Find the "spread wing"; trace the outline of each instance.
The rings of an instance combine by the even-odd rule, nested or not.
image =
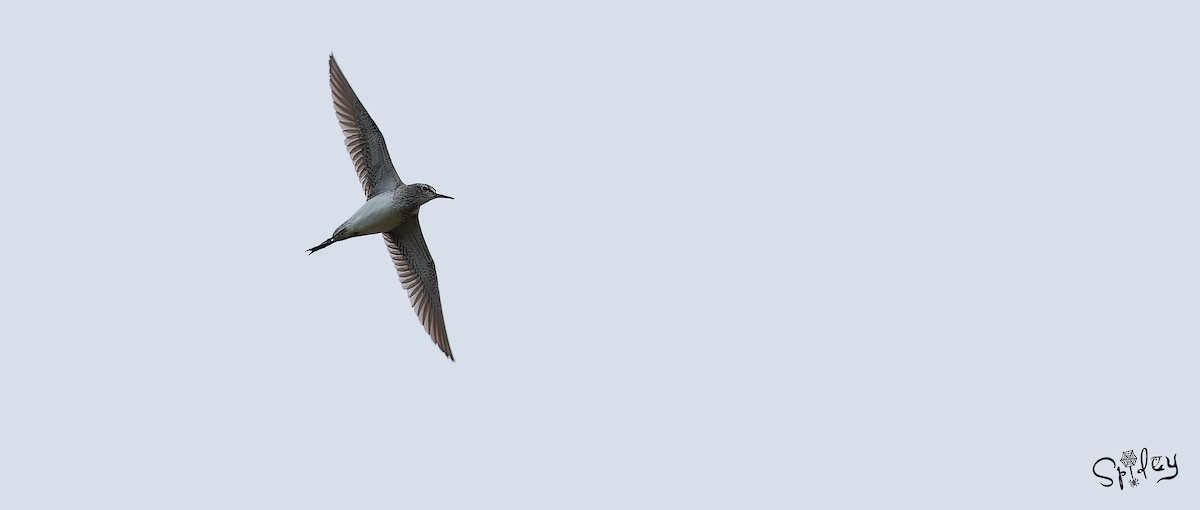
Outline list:
[[[330,83],[336,115],[345,137],[345,144],[354,163],[359,180],[365,194],[369,198],[379,193],[392,190],[402,182],[396,172],[387,149],[383,135],[351,87],[331,53],[329,61],[330,73]]]
[[[398,227],[383,234],[389,252],[403,286],[407,290],[412,305],[421,323],[434,342],[448,358],[454,360],[448,340],[441,302],[435,265],[422,234],[418,217],[414,216]]]

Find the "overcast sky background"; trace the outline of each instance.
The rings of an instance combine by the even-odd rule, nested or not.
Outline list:
[[[1200,119],[1200,5],[1188,2],[516,2],[210,4],[195,6],[5,3],[0,9],[0,116],[0,477],[0,506],[13,509],[663,508],[1180,508],[1199,499],[1200,337]],[[332,111],[326,68],[331,50],[385,135],[401,176],[457,198],[425,205],[421,221],[438,269],[455,364],[442,357],[417,322],[379,236],[355,239],[306,257],[363,199]],[[1095,459],[1146,446],[1153,455],[1179,454],[1179,477],[1121,491],[1092,476]]]

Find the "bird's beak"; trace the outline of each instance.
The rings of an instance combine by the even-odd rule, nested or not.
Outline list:
[[[453,197],[448,196],[440,194],[435,194],[435,198],[442,198],[453,199]]]

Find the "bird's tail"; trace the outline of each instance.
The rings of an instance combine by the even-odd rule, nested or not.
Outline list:
[[[329,238],[320,244],[312,248],[308,249],[306,253],[309,255],[326,247],[338,241],[333,237]]]

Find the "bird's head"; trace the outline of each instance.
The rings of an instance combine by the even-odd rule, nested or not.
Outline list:
[[[448,196],[437,193],[436,189],[427,184],[421,183],[416,183],[411,186],[416,192],[419,203],[423,204],[438,198],[442,198],[453,199],[453,197]]]

